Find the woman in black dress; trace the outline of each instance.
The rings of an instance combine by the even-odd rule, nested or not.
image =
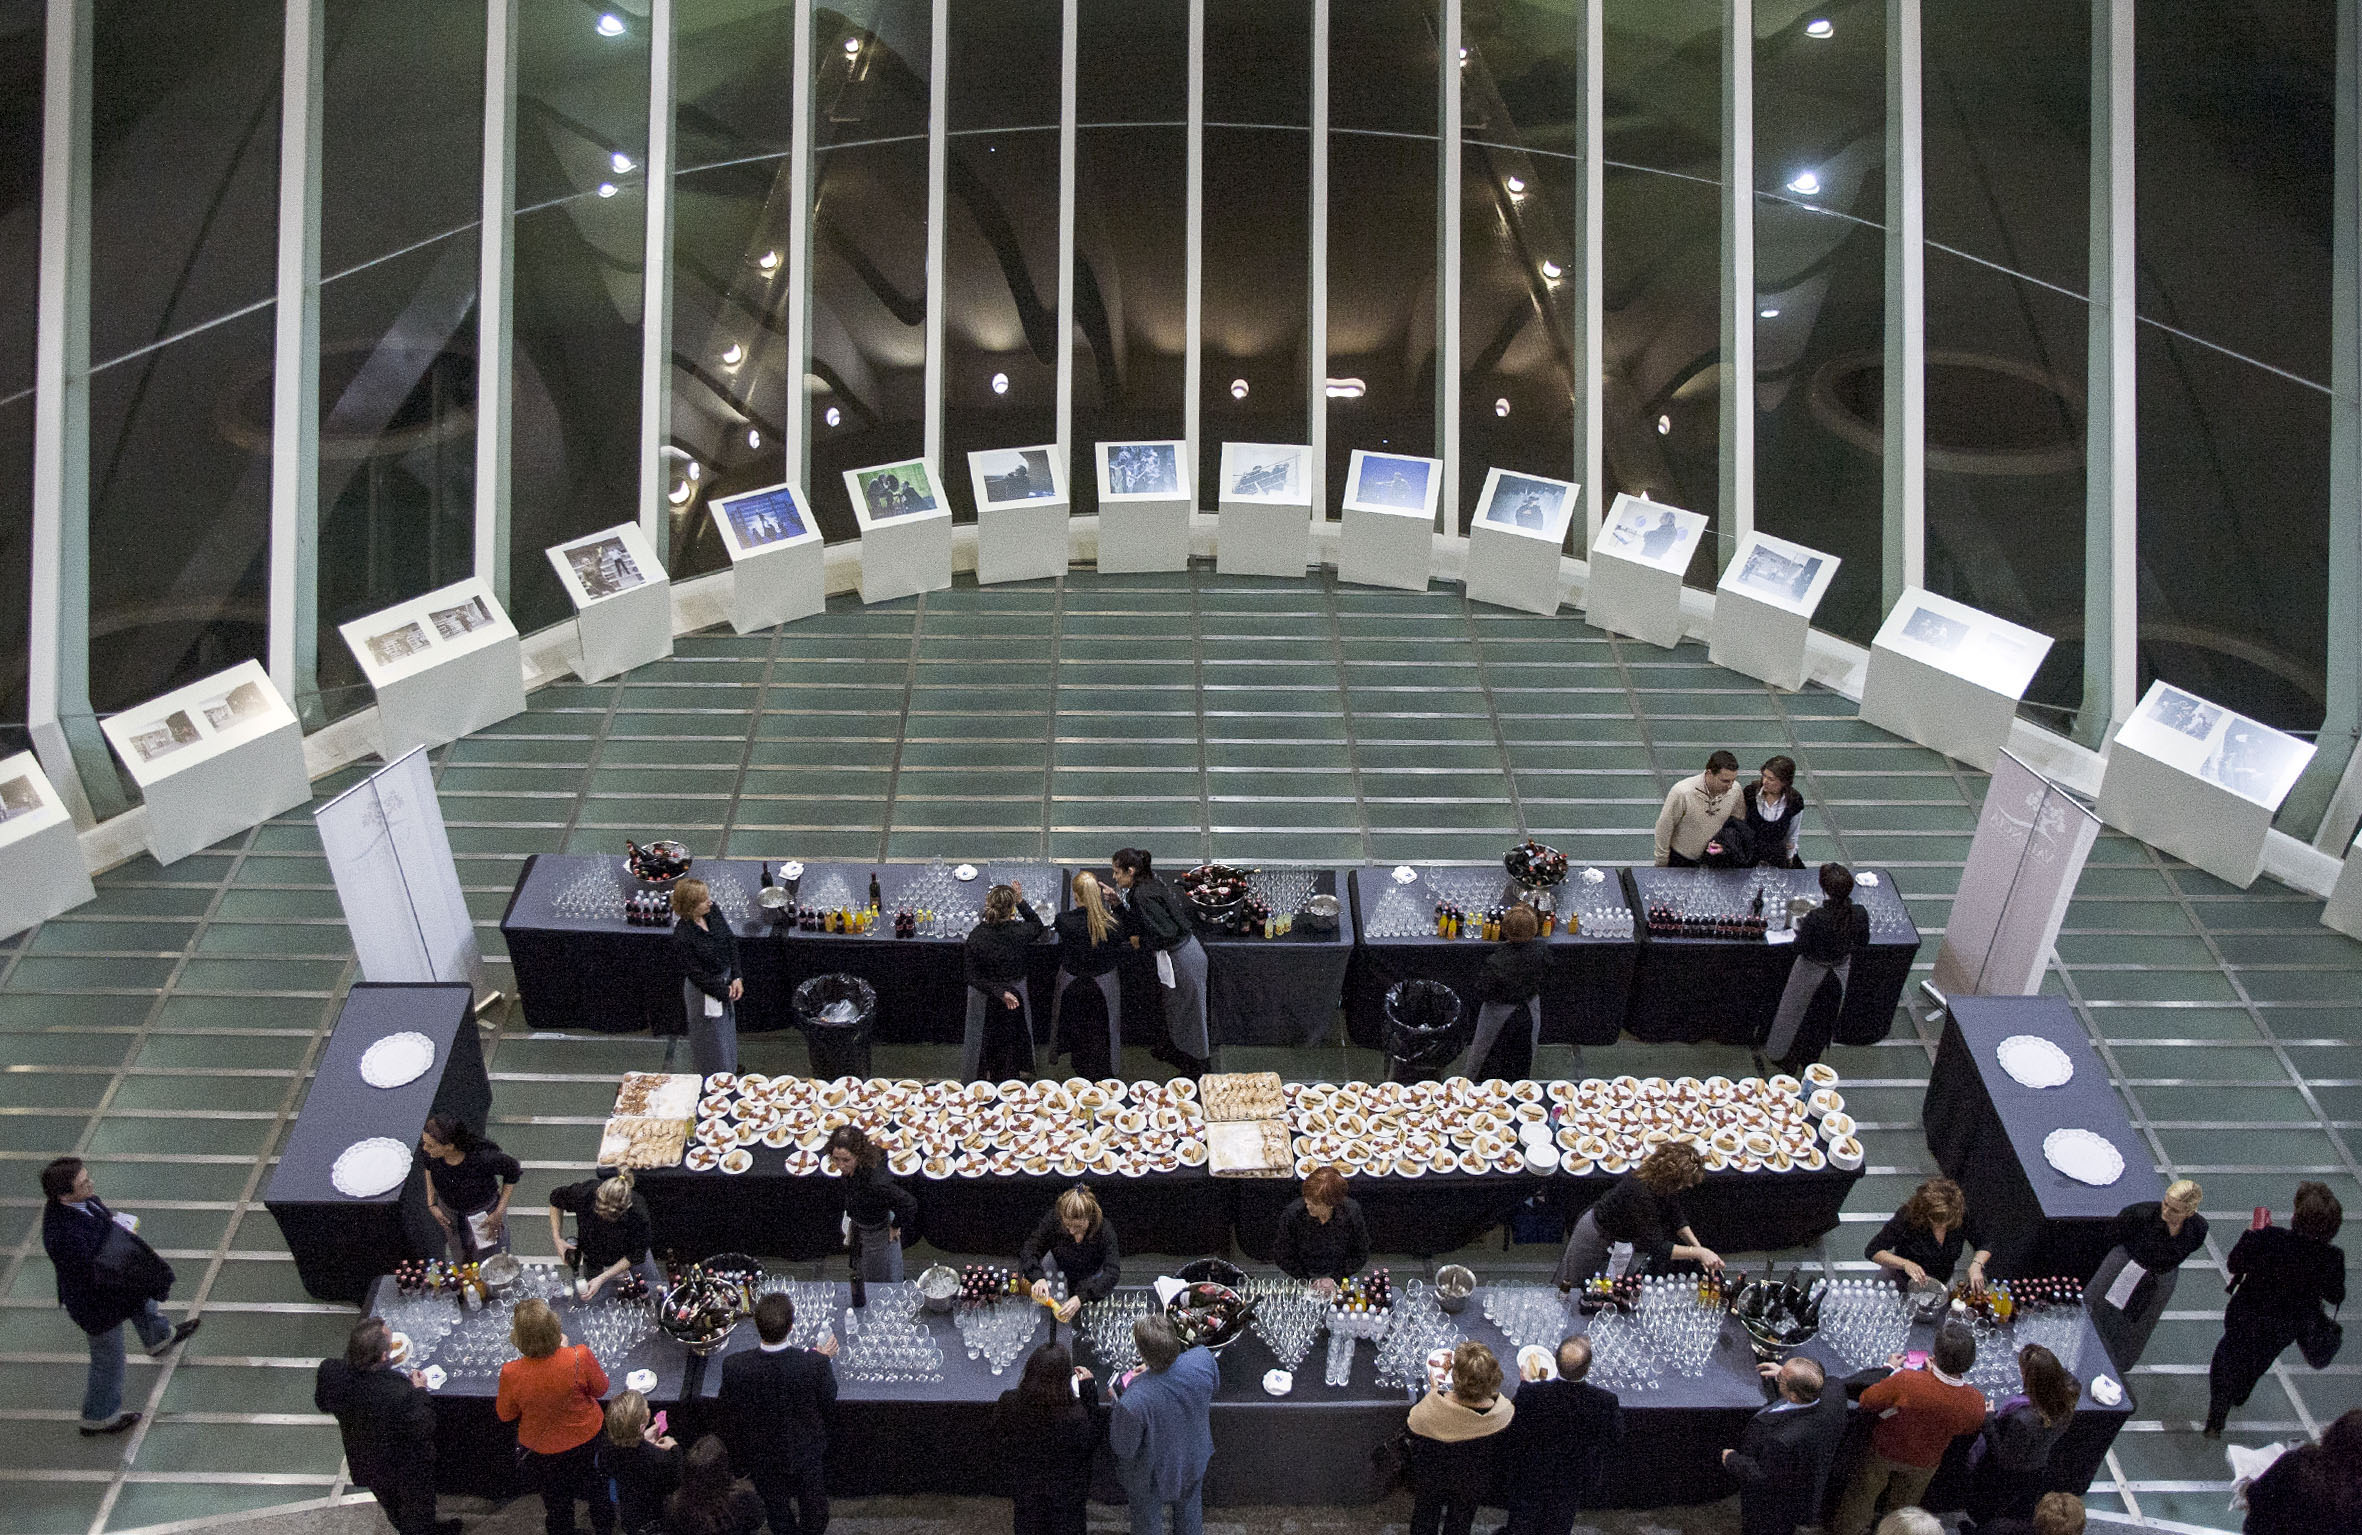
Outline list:
[[[2197,1211],[2204,1194],[2199,1184],[2185,1179],[2171,1184],[2160,1202],[2144,1202],[2126,1206],[2111,1224],[2111,1249],[2085,1288],[2085,1299],[2095,1326],[2119,1374],[2132,1370],[2175,1291],[2179,1266],[2205,1244],[2209,1225]],[[2121,1300],[2110,1299],[2126,1282],[2136,1265],[2139,1271]]]
[[[1071,1322],[1084,1301],[1105,1299],[1120,1283],[1120,1255],[1114,1230],[1107,1221],[1093,1192],[1079,1183],[1063,1192],[1022,1246],[1019,1271],[1032,1283],[1034,1295],[1047,1301],[1053,1293],[1048,1274],[1052,1266],[1065,1283],[1068,1292],[1056,1315],[1059,1321]]]
[[[1054,1340],[1036,1349],[1027,1360],[1019,1386],[1000,1395],[993,1410],[993,1435],[1009,1468],[1015,1535],[1084,1535],[1093,1457],[1105,1435],[1108,1411],[1089,1369],[1075,1367],[1068,1347]]]
[[[1179,894],[1155,876],[1150,853],[1140,848],[1119,849],[1111,858],[1112,878],[1126,896],[1126,929],[1131,945],[1156,954],[1168,1036],[1153,1047],[1152,1055],[1188,1075],[1201,1075],[1210,1069],[1211,1050],[1206,1001],[1206,955],[1193,929],[1191,915]]]
[[[994,884],[985,896],[981,919],[965,940],[963,954],[967,991],[962,1070],[965,1080],[1033,1074],[1034,1062],[1027,975],[1029,951],[1045,930],[1041,918],[1024,902],[1021,883]]]
[[[743,978],[739,969],[735,936],[726,917],[716,909],[705,881],[685,877],[675,884],[669,899],[675,919],[671,933],[675,954],[685,973],[682,996],[694,1068],[700,1075],[737,1072],[736,1002],[743,996]]]
[[[765,1524],[765,1508],[754,1488],[736,1476],[723,1441],[710,1433],[693,1444],[682,1463],[680,1485],[664,1503],[664,1525],[668,1535],[751,1535]]]
[[[832,1132],[826,1145],[826,1159],[842,1180],[845,1231],[849,1249],[858,1253],[859,1270],[866,1282],[895,1283],[903,1278],[902,1243],[919,1210],[916,1198],[888,1174],[881,1151],[857,1126],[845,1125]]]
[[[1981,1294],[1985,1287],[1985,1267],[1992,1257],[1975,1226],[1969,1221],[1963,1191],[1953,1179],[1940,1177],[1923,1181],[1902,1208],[1884,1224],[1865,1246],[1865,1256],[1906,1285],[1930,1278],[1949,1284],[1964,1252],[1970,1258],[1965,1279],[1970,1291]]]
[[[2225,1311],[2225,1331],[2210,1360],[2207,1437],[2220,1438],[2231,1409],[2245,1404],[2255,1385],[2285,1349],[2321,1316],[2323,1305],[2340,1306],[2345,1296],[2345,1262],[2342,1250],[2332,1244],[2342,1224],[2342,1206],[2326,1184],[2308,1181],[2298,1185],[2290,1227],[2266,1226],[2242,1233],[2227,1259],[2233,1293]]]
[[[1071,886],[1072,906],[1058,914],[1053,924],[1058,940],[1059,969],[1054,986],[1051,1026],[1053,1060],[1061,1052],[1072,1052],[1075,1074],[1097,1079],[1113,1075],[1122,1058],[1121,1000],[1118,967],[1124,948],[1122,926],[1108,907],[1101,882],[1088,871],[1075,874]],[[1075,1026],[1063,1013],[1068,986],[1084,980],[1096,987],[1104,1006],[1107,1027],[1101,1032]]]
[[[1360,1205],[1348,1196],[1345,1177],[1333,1167],[1317,1167],[1303,1180],[1301,1196],[1284,1209],[1278,1221],[1272,1259],[1284,1273],[1326,1291],[1368,1265],[1372,1243]]]
[[[585,1301],[628,1271],[636,1271],[654,1295],[663,1293],[666,1276],[651,1254],[652,1216],[645,1198],[635,1193],[633,1172],[625,1169],[554,1189],[549,1197],[549,1215],[553,1244],[576,1273]],[[576,1216],[576,1240],[570,1244],[564,1238],[562,1217],[566,1212]]]
[[[2048,1474],[2051,1454],[2072,1420],[2083,1386],[2045,1346],[2025,1345],[2018,1354],[2023,1392],[1996,1404],[1972,1452],[1973,1473],[1966,1501],[1972,1522],[1979,1525],[1996,1518],[2030,1519],[2040,1495],[2051,1489]]]
[[[454,1114],[431,1115],[422,1128],[419,1145],[426,1172],[427,1209],[444,1232],[452,1261],[465,1264],[510,1248],[504,1217],[522,1172],[521,1164]]]
[[[1824,1040],[1809,1035],[1804,1027],[1812,1004],[1824,981],[1833,974],[1838,986],[1837,1009],[1842,1010],[1852,957],[1869,943],[1869,914],[1851,901],[1856,879],[1843,865],[1832,862],[1822,865],[1817,875],[1825,900],[1798,921],[1795,941],[1796,955],[1761,1051],[1754,1057],[1759,1073],[1770,1075],[1766,1057],[1779,1063],[1779,1070],[1793,1074],[1818,1058]]]

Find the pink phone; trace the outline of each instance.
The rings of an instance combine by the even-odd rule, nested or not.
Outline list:
[[[1912,1350],[1906,1352],[1903,1368],[1913,1370],[1926,1369],[1930,1356],[1926,1350]]]
[[[655,1414],[651,1424],[651,1430],[656,1437],[661,1438],[668,1433],[668,1417],[666,1411],[660,1410]]]

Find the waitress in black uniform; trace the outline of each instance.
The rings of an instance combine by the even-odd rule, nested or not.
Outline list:
[[[1053,923],[1058,939],[1059,967],[1054,987],[1051,1023],[1053,1060],[1060,1051],[1071,1050],[1076,1074],[1097,1079],[1112,1075],[1121,1061],[1122,1046],[1120,985],[1117,967],[1123,952],[1121,925],[1108,908],[1101,882],[1091,873],[1080,872],[1072,879],[1070,908],[1059,913]],[[1066,988],[1078,980],[1093,983],[1104,1002],[1107,1023],[1104,1035],[1084,1036],[1080,1031],[1070,1030],[1061,1017]]]
[[[1154,876],[1151,854],[1141,848],[1118,849],[1111,861],[1114,882],[1127,894],[1127,931],[1133,945],[1154,952],[1163,996],[1168,1038],[1151,1051],[1157,1058],[1194,1077],[1209,1071],[1211,1052],[1206,1000],[1206,955],[1193,930],[1186,904],[1175,890]]]
[[[705,880],[684,877],[675,884],[669,899],[675,919],[672,929],[673,948],[684,970],[683,999],[694,1068],[702,1076],[737,1072],[735,1005],[743,994],[743,980],[738,964],[735,936],[727,919],[715,907]]]
[[[964,1080],[1033,1074],[1034,1062],[1027,977],[1029,951],[1045,929],[1040,917],[1024,902],[1021,883],[994,884],[985,897],[981,919],[964,942],[964,969],[968,987],[962,1065]]]
[[[1870,941],[1869,913],[1851,901],[1856,879],[1842,864],[1823,863],[1817,875],[1825,900],[1797,923],[1795,946],[1797,952],[1762,1049],[1754,1058],[1760,1074],[1769,1075],[1766,1058],[1779,1063],[1779,1071],[1793,1073],[1819,1057],[1818,1043],[1804,1038],[1803,1026],[1823,982],[1834,974],[1838,987],[1837,1007],[1842,1010],[1852,957]]]
[[[1020,1271],[1032,1284],[1033,1295],[1046,1301],[1052,1297],[1051,1270],[1064,1280],[1068,1293],[1057,1309],[1057,1320],[1070,1323],[1084,1301],[1106,1299],[1121,1281],[1120,1256],[1115,1232],[1088,1185],[1076,1184],[1062,1193],[1025,1242],[1020,1252]]]

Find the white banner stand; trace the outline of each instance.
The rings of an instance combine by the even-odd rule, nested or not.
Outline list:
[[[2049,637],[1915,586],[1905,590],[1872,643],[1859,713],[1861,720],[1983,770],[1990,770],[2009,734],[2018,704],[2053,643]]]
[[[2004,750],[1999,752],[1933,967],[1933,985],[1946,997],[1971,994],[2003,996],[2032,995],[2038,991],[2066,911],[2101,822],[2069,794]]]
[[[782,484],[719,499],[711,504],[710,511],[734,570],[730,617],[735,633],[745,634],[820,613],[825,607],[824,538],[801,493],[790,485]]]
[[[411,751],[320,808],[314,818],[365,979],[372,983],[437,982],[469,984],[479,1003],[491,996],[472,916],[466,905],[428,760],[422,750]]]
[[[672,610],[669,578],[636,523],[624,523],[545,550],[576,609],[581,680],[599,682],[673,653]]]
[[[2323,910],[2320,921],[2325,925],[2350,937],[2362,939],[2362,834],[2358,834],[2342,863],[2341,870]]]
[[[525,710],[521,647],[517,631],[485,582],[473,577],[340,626],[340,633],[372,688],[379,706],[383,756],[392,759],[416,747],[445,744]]]
[[[882,602],[951,586],[951,515],[933,468],[921,458],[845,471],[842,479],[861,532],[860,594],[864,603]]]
[[[70,814],[33,755],[27,751],[0,760],[0,937],[12,936],[96,897]]]
[[[1682,639],[1681,596],[1684,575],[1709,521],[1701,514],[1619,493],[1589,551],[1589,574],[1584,600],[1587,621],[1595,627],[1669,649]]]
[[[1071,502],[1061,454],[1054,444],[1034,447],[970,452],[968,464],[977,516],[977,582],[983,584],[1058,578],[1069,568]]]
[[[1561,552],[1580,491],[1575,483],[1494,468],[1490,469],[1469,529],[1464,579],[1467,600],[1553,616],[1566,596],[1567,586],[1560,573]]]
[[[1811,620],[1841,563],[1840,558],[1759,532],[1746,534],[1720,580],[1710,635],[1709,659],[1716,664],[1790,691],[1803,688]]]
[[[2155,681],[2110,744],[2098,800],[2099,815],[2108,823],[2231,884],[2245,889],[2261,874],[2265,841],[2274,815],[2313,756],[2314,746],[2159,681]]]
[[[161,864],[170,864],[309,801],[301,724],[258,662],[249,661],[104,720],[102,728],[145,798],[149,852]]]
[[[1096,442],[1094,455],[1098,485],[1098,531],[1096,565],[1101,574],[1178,571],[1188,568],[1193,503],[1185,443],[1178,441]]]
[[[1426,590],[1431,578],[1434,522],[1442,484],[1443,468],[1441,460],[1356,450],[1352,451],[1342,509],[1337,571],[1340,582],[1419,591]]]
[[[1310,448],[1300,445],[1225,443],[1222,447],[1216,542],[1217,574],[1303,577],[1311,562],[1311,523],[1313,512],[1308,471]]]

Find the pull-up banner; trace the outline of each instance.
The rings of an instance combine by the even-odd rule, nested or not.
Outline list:
[[[2068,793],[2004,750],[1998,755],[1968,857],[1934,966],[1933,985],[1945,995],[2029,995],[2036,992],[2067,908],[2102,823]]]
[[[464,899],[425,749],[414,749],[315,812],[316,823],[365,979],[373,983],[434,982],[470,984],[479,1003],[489,995],[480,948]]]

